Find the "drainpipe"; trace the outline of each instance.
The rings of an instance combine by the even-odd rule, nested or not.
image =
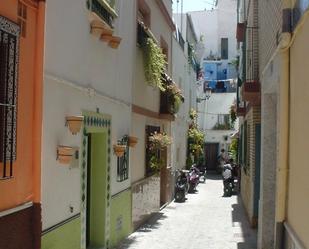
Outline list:
[[[37,20],[36,40],[35,63],[35,71],[34,98],[33,133],[33,173],[34,189],[33,187],[34,195],[34,203],[41,203],[41,148],[42,126],[42,118],[43,96],[43,76],[44,54],[44,49],[45,11],[45,0],[38,1]]]
[[[37,249],[41,248],[41,234],[42,230],[41,213],[41,155],[42,121],[43,97],[43,78],[44,52],[45,18],[45,0],[39,0],[38,5],[36,25],[36,44],[35,59],[34,82],[34,87],[33,91],[34,95],[33,104],[34,104],[33,125],[33,188],[34,200],[32,220],[33,225],[32,229],[34,237],[33,238],[33,248]]]

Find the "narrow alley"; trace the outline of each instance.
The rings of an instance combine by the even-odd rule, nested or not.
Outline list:
[[[164,249],[168,248],[172,249],[256,249],[256,234],[254,230],[250,228],[245,212],[239,197],[235,195],[231,197],[222,197],[222,181],[220,176],[216,175],[209,175],[205,184],[201,183],[198,187],[198,192],[195,194],[188,194],[186,202],[182,203],[172,203],[162,210],[154,215],[148,222],[134,233],[129,236],[117,249]]]

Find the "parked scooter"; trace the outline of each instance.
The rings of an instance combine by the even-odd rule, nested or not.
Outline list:
[[[222,173],[224,189],[224,196],[228,197],[232,196],[235,187],[233,173],[232,174],[233,168],[230,164],[225,164],[223,168],[223,173]]]
[[[188,180],[186,172],[180,170],[179,172],[178,170],[178,175],[176,179],[175,188],[175,195],[174,195],[176,203],[177,202],[184,202],[185,200],[185,196],[187,192],[188,188]]]
[[[199,180],[201,183],[205,183],[206,179],[206,167],[204,166],[198,166],[199,172]]]
[[[194,193],[196,190],[196,188],[199,183],[199,178],[200,178],[199,174],[200,172],[198,168],[194,165],[193,164],[190,170],[189,177],[189,188],[188,192],[190,193]]]

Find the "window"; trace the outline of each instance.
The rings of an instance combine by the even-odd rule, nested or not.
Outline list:
[[[160,132],[160,127],[156,126],[146,126],[146,158],[145,164],[146,162],[145,169],[145,174],[146,176],[150,176],[154,174],[155,172],[155,171],[150,165],[151,158],[155,155],[158,158],[160,158],[160,152],[159,150],[155,151],[155,152],[149,149],[150,148],[150,144],[149,137],[155,132]]]
[[[19,1],[18,4],[18,23],[20,27],[21,32],[21,36],[24,37],[26,37],[26,28],[27,12],[27,6]]]
[[[127,180],[129,177],[129,151],[128,136],[124,136],[121,140],[118,141],[119,144],[126,145],[126,149],[123,156],[117,158],[117,181],[120,182]]]
[[[17,106],[17,93],[18,71],[18,59],[19,37],[20,28],[16,24],[1,16],[0,17],[0,171],[0,178],[9,178],[13,176],[13,163],[16,159],[16,148]]]
[[[221,59],[226,60],[228,59],[228,38],[221,38]]]

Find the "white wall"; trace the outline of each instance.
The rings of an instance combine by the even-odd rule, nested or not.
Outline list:
[[[90,96],[85,92],[75,89],[70,86],[53,79],[45,74],[44,91],[43,139],[42,174],[42,200],[43,222],[43,229],[50,227],[75,214],[80,212],[80,167],[70,169],[68,166],[64,166],[58,163],[56,159],[56,151],[57,145],[77,146],[81,149],[81,134],[73,136],[65,125],[65,116],[70,115],[81,115],[83,110],[95,111],[98,107],[101,113],[112,115],[111,139],[111,143],[115,144],[119,138],[130,133],[130,126],[131,110],[130,106],[120,103],[112,102],[108,99],[98,96]],[[130,186],[130,179],[120,183],[116,182],[117,176],[117,157],[111,152],[111,176],[112,195]],[[74,212],[70,214],[69,209],[70,205],[74,207]]]
[[[204,36],[205,48],[206,48],[205,52],[204,57],[209,55],[211,51],[213,55],[221,57],[221,38],[228,38],[229,44],[229,60],[233,60],[237,55],[236,27],[237,21],[237,0],[219,0],[217,8],[209,10],[190,12],[193,22],[199,32]]]
[[[98,107],[101,113],[111,115],[112,123],[112,136],[111,143],[114,144],[123,136],[131,132],[131,108],[133,71],[135,58],[136,22],[136,8],[134,0],[117,1],[117,12],[119,16],[116,20],[114,34],[123,38],[118,49],[112,49],[90,33],[90,24],[88,18],[89,13],[86,7],[86,0],[55,0],[48,2],[46,12],[45,76],[44,83],[43,145],[42,164],[42,195],[43,229],[50,227],[80,212],[80,168],[69,169],[60,165],[56,160],[56,151],[57,145],[64,145],[81,147],[81,135],[72,136],[65,125],[65,115],[79,115],[84,111],[95,111]],[[111,153],[111,189],[112,195],[130,187],[130,179],[120,183],[116,182],[117,172],[117,158]],[[87,94],[85,88],[91,88],[92,95]],[[70,214],[69,207],[74,206],[74,212]]]
[[[195,78],[191,76],[193,75],[191,67],[188,64],[188,60],[178,42],[176,39],[173,39],[173,78],[180,88],[181,88],[185,98],[185,102],[181,106],[176,119],[172,124],[172,135],[173,139],[172,150],[172,163],[173,169],[178,169],[182,168],[186,165],[187,143],[187,136],[189,115],[189,111],[192,105],[191,101],[193,98],[190,94],[195,93],[194,84],[195,86]]]

